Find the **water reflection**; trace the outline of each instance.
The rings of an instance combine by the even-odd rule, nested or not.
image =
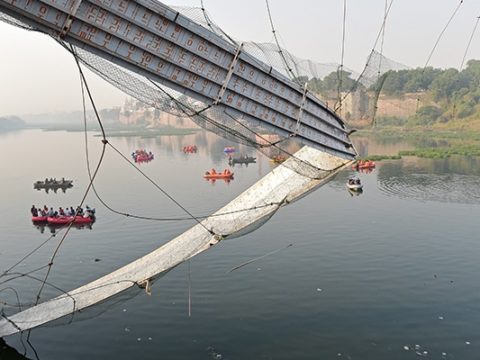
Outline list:
[[[43,234],[47,228],[51,234],[56,234],[56,232],[69,226],[67,225],[56,224],[52,224],[45,222],[35,222],[34,221],[33,226]],[[71,228],[74,228],[80,230],[92,230],[94,222],[86,224],[72,224]]]
[[[205,180],[209,182],[214,186],[217,181],[221,182],[222,181],[227,184],[230,184],[231,181],[235,179],[234,178],[233,175],[231,178],[215,179],[211,179],[205,178]]]
[[[71,187],[56,187],[52,188],[44,187],[45,188],[33,187],[38,191],[44,190],[47,194],[51,191],[56,194],[59,189],[63,192],[61,193],[66,193],[66,190],[70,188]]]
[[[378,177],[379,187],[381,191],[390,196],[395,196],[403,198],[410,198],[422,201],[433,201],[464,204],[480,204],[479,171],[479,159],[468,158],[432,160],[411,158],[400,161],[390,162],[386,162],[379,168]]]
[[[363,194],[363,189],[359,189],[355,191],[348,188],[347,189],[348,193],[353,197],[358,196],[362,194]]]
[[[20,353],[15,349],[7,344],[1,337],[0,339],[0,359],[5,360],[30,360],[30,358],[28,358]]]

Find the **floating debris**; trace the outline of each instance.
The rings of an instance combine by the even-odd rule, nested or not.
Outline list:
[[[424,357],[428,355],[428,352],[426,351],[421,352],[419,351],[414,352],[416,353],[416,355]]]
[[[470,345],[471,344],[470,341],[465,341],[466,346],[467,345]]]
[[[440,320],[444,320],[444,317],[442,316],[438,316],[439,321]]]
[[[207,351],[208,351],[212,359],[219,360],[223,358],[223,355],[221,353],[217,352],[215,348],[213,346],[209,346],[208,348],[207,346]]]
[[[410,350],[409,346],[405,345],[404,347],[403,345],[403,349],[406,351],[409,351]]]
[[[318,291],[316,292],[321,292],[323,290],[320,288],[315,289]]]

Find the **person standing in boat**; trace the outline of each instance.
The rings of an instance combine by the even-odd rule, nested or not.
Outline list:
[[[32,205],[31,212],[32,216],[37,217],[38,215],[38,211],[35,206],[36,205]]]

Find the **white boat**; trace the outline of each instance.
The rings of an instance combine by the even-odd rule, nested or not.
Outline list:
[[[363,189],[363,185],[361,183],[359,178],[357,177],[351,177],[353,178],[349,178],[346,184],[346,185],[349,190],[356,191],[360,191]]]

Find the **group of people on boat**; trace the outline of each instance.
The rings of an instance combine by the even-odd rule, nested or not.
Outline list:
[[[133,152],[132,153],[132,158],[133,158],[135,162],[143,162],[152,160],[154,157],[153,153],[150,151],[147,152],[145,149],[138,149]]]
[[[285,161],[286,159],[287,158],[283,155],[279,154],[274,156],[270,159],[275,163],[281,163]]]
[[[348,180],[348,184],[351,185],[360,185],[361,183],[359,178],[349,178]]]
[[[85,218],[89,218],[93,219],[95,216],[95,209],[91,208],[87,205],[84,210],[80,205],[75,210],[72,206],[63,208],[60,206],[58,210],[54,210],[53,207],[48,208],[45,204],[43,208],[32,205],[30,210],[33,218],[44,217],[49,217],[54,218],[61,217],[80,216]]]
[[[188,145],[183,147],[183,152],[186,153],[196,153],[197,151],[197,146],[195,145]]]
[[[44,181],[37,181],[33,184],[37,186],[48,187],[69,186],[71,186],[73,181],[71,180],[66,180],[63,176],[61,180],[57,180],[56,178],[47,178],[46,177]]]
[[[57,179],[55,178],[49,178],[51,179],[45,178],[44,183],[45,185],[52,184],[59,184],[70,183],[70,181],[66,181],[64,177],[62,177],[62,179],[57,181]]]
[[[228,169],[224,169],[224,171],[222,172],[217,172],[213,167],[210,171],[206,171],[205,173],[205,177],[210,178],[229,178],[233,177],[233,174],[235,174]]]
[[[359,160],[354,164],[352,165],[352,169],[354,170],[369,169],[373,169],[376,165],[374,161],[370,160],[366,159],[368,160]]]

